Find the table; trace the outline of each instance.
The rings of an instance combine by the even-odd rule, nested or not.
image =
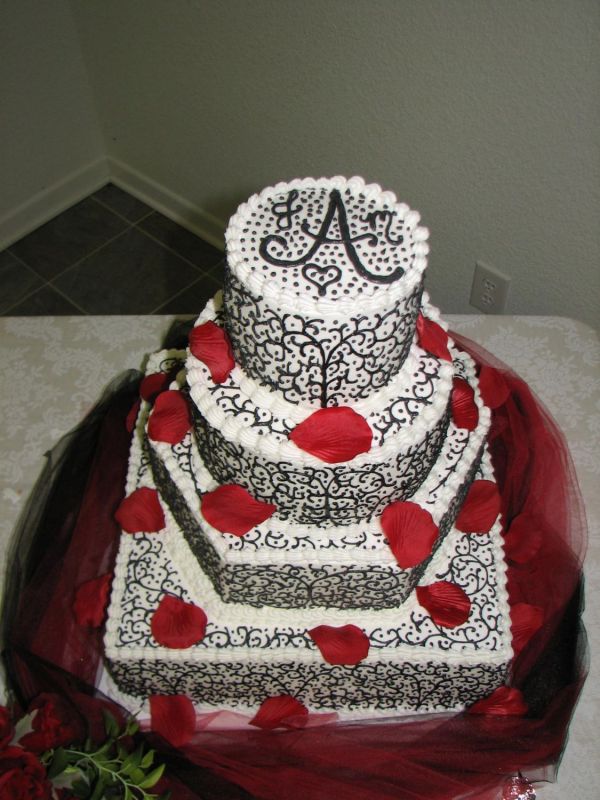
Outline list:
[[[0,493],[2,512],[0,516],[0,576],[5,573],[7,545],[21,509],[43,465],[43,454],[86,415],[112,377],[129,368],[140,368],[147,354],[157,349],[174,318],[161,316],[115,317],[53,317],[1,318],[0,323]],[[559,423],[569,442],[587,509],[589,528],[589,547],[586,565],[587,608],[584,615],[593,654],[600,642],[600,518],[600,344],[594,330],[577,321],[556,317],[466,316],[445,316],[451,328],[477,342],[518,372],[527,381]],[[587,800],[598,797],[600,778],[600,748],[597,724],[600,713],[600,676],[595,661],[575,714],[558,784],[542,786],[538,792],[539,800],[561,800],[566,797]]]

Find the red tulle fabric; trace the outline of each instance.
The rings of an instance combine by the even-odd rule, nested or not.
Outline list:
[[[190,741],[194,733],[196,725],[196,716],[193,704],[186,695],[152,695],[149,699],[152,731],[158,734],[174,747],[181,747]]]
[[[453,800],[498,800],[522,773],[529,780],[552,779],[566,739],[569,722],[586,674],[585,637],[577,623],[582,560],[586,542],[585,519],[572,464],[562,434],[524,383],[509,371],[502,369],[510,394],[494,411],[490,448],[501,495],[501,509],[506,527],[532,519],[541,533],[535,557],[509,560],[508,574],[511,603],[541,610],[542,625],[528,631],[527,640],[514,663],[510,686],[521,691],[530,711],[524,716],[494,714],[432,714],[365,723],[336,723],[302,729],[265,730],[253,727],[234,730],[196,729],[189,742],[173,750],[165,747],[163,738],[147,736],[165,760],[174,799],[183,800],[254,797],[263,800],[320,800],[337,796],[349,800]],[[93,438],[85,429],[77,434],[75,454],[85,446],[91,455],[84,471],[65,460],[63,470],[48,496],[44,513],[30,513],[19,528],[22,539],[12,558],[10,577],[21,581],[6,615],[7,666],[11,685],[25,703],[42,691],[60,692],[76,715],[84,715],[97,733],[103,706],[119,711],[94,689],[102,654],[102,630],[77,624],[72,598],[78,585],[112,571],[120,532],[113,516],[122,496],[130,440],[123,422],[135,398],[132,393],[105,407]],[[501,366],[490,356],[461,338],[453,337],[481,363],[494,368]],[[23,545],[30,527],[41,529],[28,549]]]
[[[268,698],[261,704],[257,713],[250,722],[251,725],[266,730],[272,730],[282,727],[288,727],[290,720],[295,722],[299,718],[304,719],[308,717],[308,709],[296,699],[288,695],[280,695]]]

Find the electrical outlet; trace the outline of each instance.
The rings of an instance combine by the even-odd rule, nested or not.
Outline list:
[[[470,304],[487,314],[501,314],[505,309],[509,290],[510,278],[495,268],[481,262],[476,262],[470,297]]]

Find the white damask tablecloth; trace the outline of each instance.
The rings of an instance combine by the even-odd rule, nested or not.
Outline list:
[[[84,417],[111,378],[129,368],[141,368],[145,355],[158,348],[173,318],[169,317],[108,317],[4,318],[0,320],[0,499],[0,575],[4,576],[7,548],[17,517],[43,464],[43,454]],[[600,676],[593,657],[600,639],[600,347],[595,331],[576,321],[553,317],[447,316],[451,328],[477,342],[515,370],[529,383],[563,429],[571,448],[587,510],[589,526],[589,547],[586,565],[586,609],[584,617],[589,632],[593,664],[571,728],[570,740],[556,785],[543,785],[538,792],[539,800],[590,800],[600,797],[600,754],[598,722],[600,715]]]

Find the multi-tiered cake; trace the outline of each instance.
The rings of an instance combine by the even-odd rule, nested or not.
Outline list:
[[[254,714],[269,698],[289,696],[313,711],[335,711],[342,717],[460,709],[491,693],[505,681],[512,651],[499,515],[499,498],[485,444],[491,416],[481,399],[473,361],[455,346],[423,290],[429,235],[416,214],[389,193],[358,179],[298,180],[266,189],[241,206],[228,227],[225,290],[203,310],[191,334],[189,351],[162,351],[149,360],[132,446],[126,497],[118,513],[123,529],[107,626],[106,653],[112,676],[122,691],[139,698],[164,694],[186,695],[200,707],[231,708]]]

